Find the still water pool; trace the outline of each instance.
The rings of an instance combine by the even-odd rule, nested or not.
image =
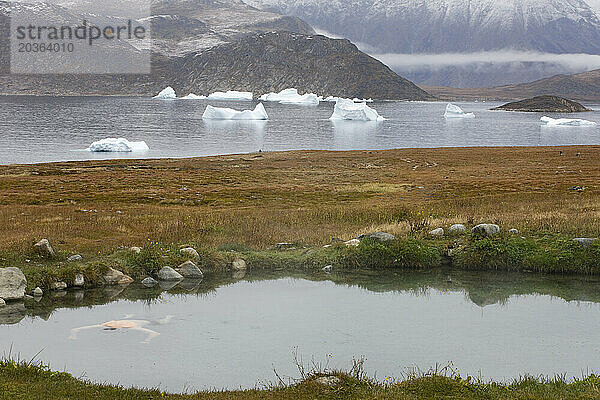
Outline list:
[[[282,376],[299,377],[291,355],[296,351],[307,363],[312,359],[333,368],[349,368],[352,357],[366,356],[366,372],[379,378],[398,377],[412,367],[424,369],[451,362],[462,373],[505,381],[526,373],[547,375],[562,374],[572,377],[598,370],[600,366],[600,281],[593,279],[531,276],[524,274],[475,274],[457,271],[401,272],[375,272],[364,271],[335,275],[307,275],[300,273],[253,273],[243,277],[216,276],[201,282],[184,282],[174,287],[148,289],[138,286],[69,292],[62,297],[48,296],[38,303],[32,300],[23,304],[12,304],[0,313],[0,352],[27,359],[40,352],[38,359],[50,363],[51,367],[93,380],[129,386],[159,387],[172,393],[217,388],[248,388],[275,380],[274,369]],[[70,337],[74,328],[97,325],[112,320],[139,320],[149,322],[143,327],[160,334],[147,342],[149,332],[129,329],[105,330],[101,326],[79,331],[75,339]]]

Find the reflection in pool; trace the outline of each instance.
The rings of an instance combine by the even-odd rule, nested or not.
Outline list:
[[[216,388],[254,387],[257,383],[274,380],[273,369],[283,376],[298,376],[292,361],[294,348],[306,360],[327,361],[331,353],[330,368],[347,368],[353,356],[365,355],[367,371],[381,378],[388,376],[398,377],[409,367],[417,366],[423,369],[450,362],[463,373],[506,381],[525,373],[551,375],[563,372],[572,377],[596,370],[600,362],[600,350],[593,334],[600,329],[600,294],[597,279],[538,276],[523,274],[488,274],[438,270],[426,272],[394,272],[366,271],[340,274],[307,276],[300,273],[252,273],[234,278],[215,276],[200,283],[177,285],[168,292],[135,286],[66,293],[61,299],[44,298],[40,303],[12,304],[0,314],[0,331],[0,351],[18,353],[25,359],[42,350],[39,358],[57,368],[97,381],[160,388],[175,392]],[[130,329],[103,330],[100,326],[107,321],[124,322],[122,328],[142,327],[160,333],[147,342],[141,332]],[[79,334],[76,340],[68,339],[73,328],[95,326]],[[145,322],[157,321],[152,327]]]

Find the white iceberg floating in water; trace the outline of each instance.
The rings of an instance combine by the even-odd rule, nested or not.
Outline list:
[[[176,98],[176,94],[173,88],[172,87],[168,87],[164,89],[158,94],[152,98],[156,99],[167,100],[171,100]]]
[[[596,122],[580,119],[569,119],[563,118],[559,119],[555,119],[545,116],[541,118],[541,122],[546,126],[577,126],[581,127],[582,126],[587,127],[596,126],[597,124]]]
[[[203,119],[216,120],[267,120],[268,116],[262,103],[259,103],[254,110],[248,110],[240,111],[229,108],[219,108],[208,105],[202,117]]]
[[[227,101],[253,101],[253,92],[228,91],[226,92],[215,92],[209,95],[208,99],[214,100]]]
[[[107,138],[92,143],[87,150],[91,152],[140,152],[149,150],[148,145],[143,141],[135,142],[131,142],[126,139],[122,138]]]
[[[188,100],[202,100],[207,98],[206,96],[200,95],[200,96],[193,93],[191,93],[179,99]]]
[[[472,113],[464,113],[464,111],[458,106],[451,103],[448,103],[444,116],[444,117],[448,119],[455,118],[475,118],[475,115]]]
[[[261,101],[278,102],[281,104],[297,104],[318,105],[322,97],[318,96],[315,94],[311,93],[303,95],[299,94],[297,89],[293,88],[288,88],[290,89],[285,89],[278,93],[270,93],[262,95],[259,99]]]
[[[335,105],[333,113],[330,120],[374,121],[382,121],[386,119],[379,115],[376,110],[372,109],[365,103],[356,103],[352,100],[348,99],[338,99]]]

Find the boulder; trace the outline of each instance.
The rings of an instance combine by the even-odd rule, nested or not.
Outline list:
[[[580,244],[582,247],[587,248],[597,241],[598,241],[598,238],[575,238],[572,240]]]
[[[498,225],[492,224],[479,224],[472,228],[471,232],[475,234],[478,234],[484,236],[492,236],[497,234],[500,232],[500,228]]]
[[[177,266],[176,270],[179,274],[185,278],[196,279],[201,279],[204,275],[202,271],[191,261],[186,261],[178,267]]]
[[[57,282],[55,282],[51,283],[50,288],[52,290],[57,291],[61,291],[67,289],[67,285],[65,282],[59,281]]]
[[[25,298],[25,291],[27,284],[26,278],[20,269],[13,267],[7,268],[0,268],[0,298],[7,300],[19,300]]]
[[[440,238],[444,236],[444,229],[442,228],[438,228],[429,232],[429,235],[438,238]]]
[[[133,279],[127,275],[124,274],[120,271],[116,270],[112,268],[108,268],[110,269],[104,274],[103,278],[103,282],[107,285],[123,285],[133,283]]]
[[[343,243],[348,247],[355,247],[359,246],[360,242],[360,240],[358,239],[352,239]]]
[[[139,247],[134,246],[133,248],[132,246],[129,250],[134,253],[139,254],[141,253],[142,249]]]
[[[450,225],[449,232],[454,233],[462,233],[466,232],[466,226],[462,224],[455,224],[451,226]]]
[[[334,387],[338,385],[342,382],[340,378],[336,376],[330,375],[328,376],[322,376],[315,378],[315,383],[328,387]]]
[[[76,274],[73,284],[74,287],[83,287],[85,284],[85,278],[83,274]]]
[[[68,257],[67,261],[70,262],[75,262],[80,261],[84,258],[81,255],[77,254],[76,254],[69,257]]]
[[[385,232],[376,232],[372,233],[364,234],[358,236],[357,239],[361,241],[365,239],[368,239],[373,240],[379,242],[383,242],[392,241],[396,239],[397,238],[393,235]]]
[[[325,266],[322,270],[323,272],[328,273],[328,274],[332,272],[333,268],[333,266],[332,265],[329,265]]]
[[[180,249],[180,253],[188,257],[196,260],[200,258],[199,254],[195,249],[191,247],[186,247],[188,248],[184,248]]]
[[[34,247],[39,256],[46,258],[55,256],[55,253],[48,239],[43,239],[34,245]]]
[[[40,287],[36,287],[33,291],[33,295],[36,297],[40,297],[43,296],[43,291]]]
[[[238,258],[234,260],[232,264],[232,270],[237,271],[244,271],[247,269],[247,265],[245,261],[246,260],[240,259],[242,258]]]
[[[141,281],[143,285],[150,288],[156,286],[158,283],[158,281],[157,281],[151,277],[148,277]]]
[[[158,279],[161,281],[171,282],[172,281],[178,281],[183,279],[183,276],[173,269],[173,268],[166,266],[161,269],[158,274]]]

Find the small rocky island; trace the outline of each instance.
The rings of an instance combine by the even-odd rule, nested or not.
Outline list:
[[[546,112],[569,113],[593,111],[578,103],[558,96],[545,95],[506,104],[492,109],[493,110],[498,110],[524,112]]]

